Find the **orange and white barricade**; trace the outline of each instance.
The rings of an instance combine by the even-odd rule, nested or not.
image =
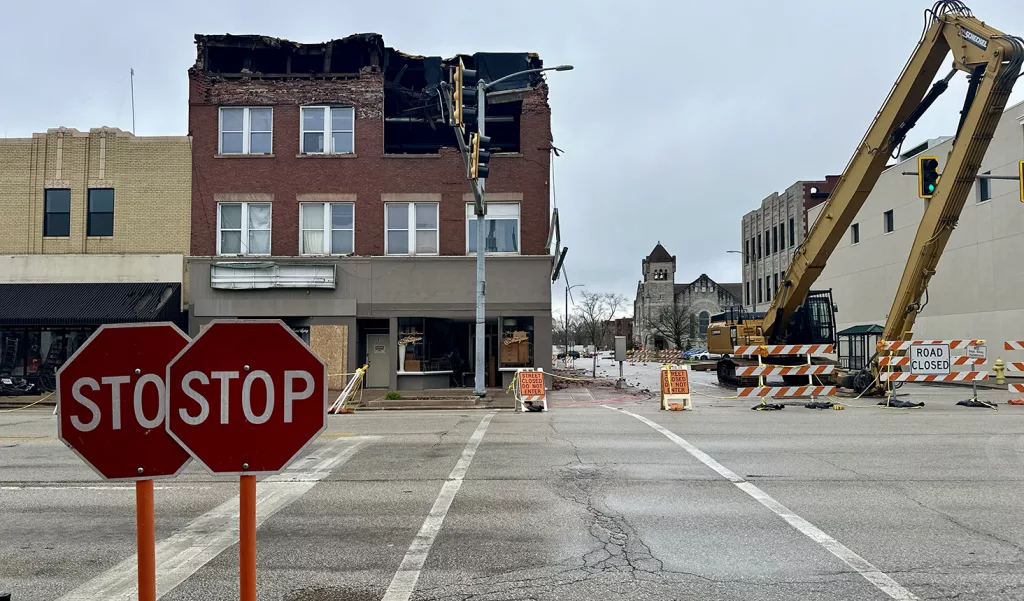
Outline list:
[[[1006,372],[1024,372],[1024,362],[1012,361],[1006,361],[1003,367]],[[1006,341],[1004,345],[1004,350],[1011,351],[1024,351],[1024,341]],[[1010,383],[1006,385],[1009,392],[1024,393],[1024,384]]]
[[[879,351],[890,355],[879,357],[879,380],[886,383],[890,400],[896,397],[896,383],[909,382],[970,382],[974,384],[972,401],[977,399],[976,382],[988,379],[989,375],[984,368],[975,371],[976,366],[984,366],[987,354],[984,340],[974,339],[950,339],[948,340],[927,340],[883,341],[879,342]],[[966,351],[966,355],[952,356],[954,350]],[[968,366],[969,370],[953,370],[958,367]],[[915,349],[921,349],[921,355],[915,354]]]
[[[516,401],[516,411],[526,412],[528,402],[532,405],[542,407],[542,411],[548,411],[544,373],[542,368],[524,368],[517,370],[514,386],[514,390]]]
[[[692,404],[689,383],[689,366],[683,365],[666,365],[661,368],[660,379],[660,410],[668,410],[670,404],[677,404],[685,410],[692,410]]]
[[[737,397],[742,398],[746,397],[757,398],[764,404],[766,398],[790,398],[827,396],[836,395],[836,386],[815,384],[814,377],[834,374],[835,366],[830,364],[813,365],[813,356],[817,354],[833,354],[833,345],[823,344],[811,344],[809,345],[746,345],[734,347],[734,355],[757,356],[759,365],[753,366],[744,366],[736,368],[736,376],[758,376],[759,386],[737,388]],[[779,355],[806,355],[806,365],[763,365],[763,357]],[[805,376],[809,377],[807,385],[785,386],[768,386],[765,382],[766,376]]]

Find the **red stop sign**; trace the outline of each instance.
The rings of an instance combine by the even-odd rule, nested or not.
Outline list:
[[[164,429],[164,379],[167,363],[189,343],[189,338],[171,323],[102,325],[57,372],[57,399],[59,410],[58,437],[105,479],[146,479],[177,474],[189,461],[189,455]]]
[[[225,320],[211,322],[167,367],[167,430],[196,460],[214,473],[257,474],[276,473],[284,468],[313,440],[326,429],[327,375],[326,365],[280,320]]]

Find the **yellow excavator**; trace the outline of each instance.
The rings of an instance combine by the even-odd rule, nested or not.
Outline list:
[[[736,345],[801,344],[835,344],[835,309],[830,290],[810,290],[836,246],[850,226],[892,155],[896,156],[908,132],[945,89],[958,70],[968,74],[969,85],[952,149],[920,224],[881,337],[885,341],[910,340],[915,319],[923,307],[921,300],[959,216],[1024,60],[1024,40],[1005,34],[980,20],[960,0],[940,0],[926,13],[925,29],[914,52],[854,154],[803,244],[797,249],[777,295],[766,313],[750,313],[737,308],[713,317],[707,332],[708,351],[723,355],[717,366],[719,382],[728,385],[751,385],[757,382],[736,376],[737,366],[758,365],[757,357],[734,355]],[[834,383],[860,392],[881,390],[877,353],[865,369],[849,373],[835,372]],[[807,362],[802,356],[762,356],[764,363],[791,364]],[[952,67],[948,74],[935,81],[943,62],[952,54]]]

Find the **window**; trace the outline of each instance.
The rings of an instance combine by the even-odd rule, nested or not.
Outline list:
[[[794,218],[789,218],[789,243],[790,247],[795,246],[795,222]]]
[[[219,153],[224,154],[270,154],[272,150],[272,133],[273,111],[271,107],[221,107],[220,112],[220,144]]]
[[[300,254],[309,255],[325,255],[329,254],[342,255],[354,253],[354,203],[300,203],[301,234],[300,239]]]
[[[485,249],[487,253],[518,253],[520,249],[519,244],[520,233],[519,212],[520,208],[518,203],[506,203],[488,202],[487,207],[487,213],[485,217],[485,237],[486,245]],[[477,249],[477,219],[474,208],[474,203],[466,204],[467,232],[467,253],[475,253]],[[667,279],[667,271],[660,279]]]
[[[785,227],[785,223],[779,223],[779,244],[780,250],[784,250],[786,248]]]
[[[978,182],[979,198],[978,202],[984,202],[991,199],[990,180],[986,178],[980,178]],[[983,175],[990,175],[992,171],[988,171]]]
[[[750,282],[748,281],[746,282],[745,283],[745,304],[750,304]]]
[[[422,203],[386,203],[385,208],[385,253],[389,255],[418,254],[438,254],[438,203],[426,202]]]
[[[772,296],[771,279],[771,275],[766,275],[764,279],[764,283],[766,299],[767,301],[775,297]]]
[[[744,243],[744,258],[745,264],[749,264],[750,260],[750,240],[745,238]]]
[[[761,237],[759,233],[757,236],[756,248],[757,250],[757,257],[759,260],[762,256]]]
[[[697,335],[700,337],[705,337],[710,323],[710,314],[706,311],[701,311],[698,316],[698,330]]]
[[[764,233],[764,254],[766,257],[771,255],[770,246],[770,230],[766,229]]]
[[[778,230],[777,226],[773,226],[772,231],[772,250],[773,254],[778,252]]]
[[[218,232],[217,253],[224,255],[270,255],[271,203],[219,203],[218,208]]]
[[[774,274],[774,295],[776,296],[778,295],[779,285],[779,273],[775,273],[777,274]]]
[[[301,120],[302,132],[300,140],[300,152],[304,154],[345,154],[354,152],[354,107],[340,107],[318,106],[316,107],[302,107],[301,112]]]
[[[890,233],[894,231],[894,220],[893,209],[885,212],[883,216],[884,224],[884,229],[885,233]]]
[[[763,302],[763,294],[762,283],[760,279],[758,279],[757,282],[757,302]]]
[[[114,189],[88,189],[87,236],[114,236],[113,226],[114,210]]]
[[[850,229],[851,235],[851,245],[857,245],[860,241],[859,227],[859,223],[852,224]]]
[[[44,237],[70,237],[70,189],[46,189],[44,200]]]

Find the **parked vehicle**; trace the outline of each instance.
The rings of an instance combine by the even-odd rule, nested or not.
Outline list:
[[[568,356],[574,359],[579,359],[581,355],[578,351],[572,350],[574,351],[569,351]],[[557,359],[565,359],[567,354],[563,351],[556,356]]]

